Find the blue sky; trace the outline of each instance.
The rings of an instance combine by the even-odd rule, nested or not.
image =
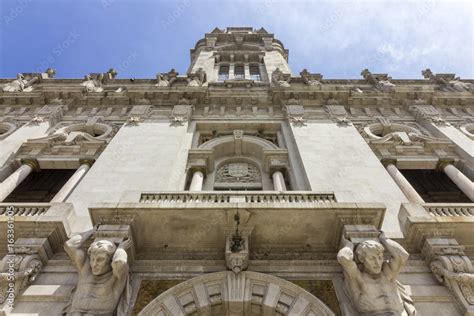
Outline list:
[[[215,27],[242,26],[263,27],[280,39],[290,51],[289,61],[293,74],[297,75],[303,68],[323,74],[324,78],[360,78],[361,69],[367,68],[376,73],[388,73],[394,78],[422,78],[421,70],[428,67],[436,73],[455,73],[462,78],[474,78],[474,1],[421,0],[406,1],[365,0],[361,1],[245,0],[163,0],[0,0],[0,78],[14,77],[17,72],[40,72],[51,66],[57,70],[57,78],[81,78],[89,72],[103,72],[112,67],[118,70],[120,78],[154,78],[156,73],[175,68],[181,74],[186,72],[190,62],[189,51],[198,39]]]

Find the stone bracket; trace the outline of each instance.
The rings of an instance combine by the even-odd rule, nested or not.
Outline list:
[[[474,315],[474,269],[470,260],[464,253],[464,247],[459,245],[455,239],[449,238],[427,238],[422,250],[422,255],[430,265],[431,270],[435,276],[438,282],[448,287],[454,295],[459,306],[465,315]]]
[[[0,304],[6,301],[10,302],[7,294],[10,287],[10,283],[14,283],[14,290],[13,294],[15,298],[27,287],[36,280],[42,269],[47,263],[49,259],[53,256],[53,252],[47,238],[18,238],[13,246],[13,252],[6,255],[0,262]],[[14,275],[14,279],[10,281],[9,276]]]
[[[359,244],[365,240],[371,240],[378,241],[378,236],[380,235],[380,231],[376,227],[372,225],[365,225],[344,225],[342,230],[342,234],[341,238],[344,238],[349,240],[355,245]]]

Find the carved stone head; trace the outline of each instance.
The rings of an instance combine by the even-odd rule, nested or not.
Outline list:
[[[116,247],[111,241],[105,240],[100,240],[92,243],[88,249],[88,253],[90,257],[90,262],[92,273],[97,276],[105,274],[111,270],[111,262],[113,254],[115,253]]]
[[[356,253],[358,260],[362,263],[364,267],[364,271],[370,273],[368,274],[377,275],[381,273],[381,272],[384,259],[383,255],[385,250],[382,244],[376,241],[370,240],[364,240],[357,248]]]

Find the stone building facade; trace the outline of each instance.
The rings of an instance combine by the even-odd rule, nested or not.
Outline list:
[[[0,257],[0,291],[1,313],[9,315],[439,315],[474,315],[474,182],[474,80],[456,78],[454,74],[435,74],[427,68],[419,79],[399,80],[363,69],[360,80],[326,79],[305,69],[294,74],[288,66],[288,49],[269,32],[245,27],[231,27],[207,33],[191,50],[191,64],[186,75],[172,70],[157,74],[156,79],[117,79],[117,72],[91,73],[83,79],[54,79],[55,71],[19,74],[16,79],[0,79]]]

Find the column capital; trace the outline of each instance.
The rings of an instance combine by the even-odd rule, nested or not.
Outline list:
[[[436,168],[437,171],[443,171],[446,166],[450,164],[454,164],[455,160],[451,158],[441,158],[440,160],[439,158]]]
[[[190,166],[189,169],[189,173],[190,171],[191,175],[195,173],[196,172],[201,172],[205,178],[207,172],[206,171],[206,167],[202,166]]]
[[[282,172],[280,173],[285,174],[286,170],[287,170],[286,167],[272,167],[274,168],[270,168],[270,174],[272,175],[276,172]]]
[[[90,158],[80,158],[79,160],[79,164],[82,165],[88,165],[90,167],[94,164],[95,160],[96,159]]]
[[[27,165],[31,167],[34,171],[39,171],[40,169],[40,168],[39,164],[37,160],[32,158],[28,158],[24,159],[20,159],[22,160],[20,161],[22,165]]]
[[[397,166],[397,159],[393,158],[382,158],[380,162],[381,162],[384,167],[386,167],[391,164],[395,166]]]

